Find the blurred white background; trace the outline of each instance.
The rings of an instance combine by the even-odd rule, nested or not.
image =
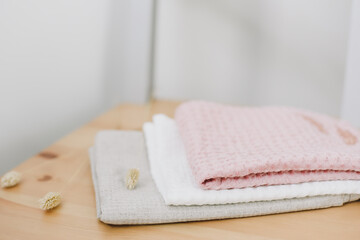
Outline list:
[[[151,97],[176,100],[201,99],[247,105],[287,105],[305,108],[337,116],[342,116],[360,127],[360,78],[360,45],[360,5],[358,0],[142,0],[135,1],[124,0],[0,0],[0,133],[0,175],[107,109],[122,102],[144,103]]]

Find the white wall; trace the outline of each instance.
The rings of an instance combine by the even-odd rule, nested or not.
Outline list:
[[[152,33],[153,7],[153,0],[138,0],[134,1],[130,0],[113,0],[110,8],[109,19],[108,40],[106,48],[105,75],[104,87],[106,100],[106,106],[112,106],[124,102],[144,103],[148,98],[149,81],[151,70]]]
[[[350,35],[347,60],[345,84],[343,95],[342,112],[341,116],[356,126],[360,128],[360,0],[354,0],[352,8],[351,25]]]
[[[199,98],[223,102],[246,104],[286,104],[308,108],[337,115],[340,110],[351,0],[322,0],[158,0],[154,71],[155,97],[173,99]],[[151,24],[153,0],[0,0],[0,175],[112,106],[124,102],[141,103],[147,101],[151,67]],[[348,78],[345,93],[352,90],[358,81]]]
[[[154,93],[157,98],[176,99],[186,99],[199,98],[223,102],[254,105],[283,104],[311,109],[339,116],[341,102],[351,1],[325,0],[222,0],[159,0],[158,7],[156,38],[155,87]]]
[[[151,0],[132,1],[98,0],[0,0],[0,134],[0,175],[52,143],[59,138],[85,123],[111,106],[125,101],[142,102],[146,99],[147,75],[148,67],[150,30]],[[137,89],[137,84],[144,87]],[[115,60],[116,64],[108,64]],[[131,55],[131,61],[126,57]]]

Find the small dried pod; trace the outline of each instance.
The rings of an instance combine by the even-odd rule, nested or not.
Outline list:
[[[62,198],[60,193],[56,192],[48,192],[43,198],[39,199],[40,207],[43,210],[49,210],[54,208],[58,206],[61,202]]]
[[[127,189],[131,190],[134,189],[138,181],[139,175],[139,170],[137,169],[129,169],[127,173],[125,181],[126,181],[126,185]]]
[[[6,173],[1,179],[1,187],[6,188],[12,187],[16,185],[20,182],[21,178],[21,174],[20,173],[15,171],[13,171]]]

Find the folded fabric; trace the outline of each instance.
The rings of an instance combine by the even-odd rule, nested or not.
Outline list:
[[[360,198],[360,195],[349,195],[323,196],[284,200],[209,206],[167,206],[158,192],[150,172],[144,144],[143,133],[136,131],[117,131],[102,131],[96,136],[94,148],[90,150],[90,154],[91,166],[96,198],[97,211],[97,215],[100,220],[109,224],[147,224],[191,221],[243,217],[295,211],[323,208],[334,206],[341,206],[346,202],[355,200]],[[127,170],[131,168],[138,168],[140,172],[139,182],[134,190],[127,190],[124,180]]]
[[[145,123],[144,130],[146,142],[152,174],[160,192],[164,199],[166,204],[171,205],[190,205],[219,204],[273,200],[306,197],[308,196],[346,194],[360,194],[360,181],[356,180],[348,180],[311,182],[296,184],[278,185],[226,190],[205,190],[198,187],[192,174],[191,169],[187,160],[185,150],[174,120],[164,115],[160,114],[153,117],[153,123]]]
[[[236,107],[197,101],[184,103],[177,108],[175,117],[196,182],[204,189],[225,189],[316,181],[333,180],[360,179],[360,135],[359,131],[342,121],[323,115],[293,108],[277,107]]]

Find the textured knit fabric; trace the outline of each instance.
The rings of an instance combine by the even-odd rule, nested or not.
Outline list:
[[[346,202],[358,199],[360,196],[350,195],[324,196],[297,199],[236,204],[209,206],[167,206],[158,192],[150,172],[146,155],[143,136],[141,132],[133,131],[103,131],[98,134],[95,140],[95,146],[90,152],[91,166],[96,197],[96,201],[98,218],[102,221],[109,224],[147,224],[158,223],[179,222],[214,219],[234,218],[304,210],[340,206]],[[127,170],[131,168],[138,168],[140,172],[139,182],[134,190],[127,190],[124,180]]]
[[[238,189],[224,190],[205,190],[198,187],[193,177],[190,167],[186,158],[186,154],[174,120],[163,115],[155,115],[153,118],[153,123],[145,123],[144,130],[152,174],[161,194],[168,205],[189,205],[220,204],[259,201],[295,198],[310,196],[337,194],[360,194],[360,180],[325,181],[294,184],[254,187]]]
[[[204,189],[226,189],[268,185],[297,183],[313,181],[355,179],[360,179],[360,132],[346,123],[327,116],[293,108],[277,107],[264,107],[258,108],[236,107],[204,102],[194,101],[182,104],[177,109],[175,118],[179,128],[191,167],[197,183]]]

